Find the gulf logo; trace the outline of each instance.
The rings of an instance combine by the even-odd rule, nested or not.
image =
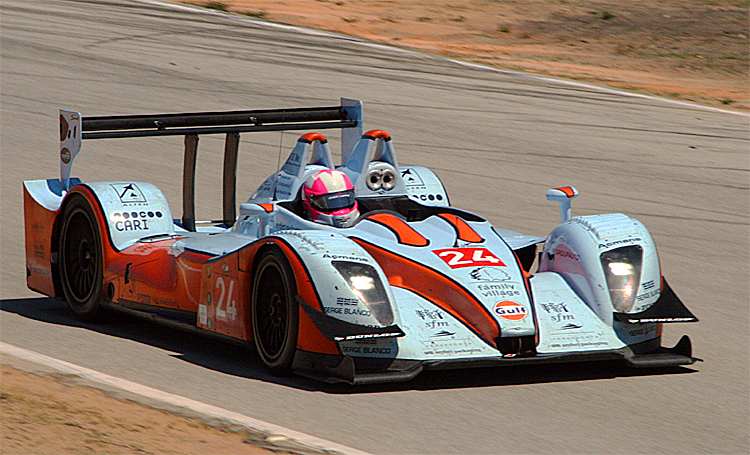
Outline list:
[[[524,306],[512,301],[500,301],[494,305],[493,309],[494,313],[505,319],[510,320],[520,320],[524,319],[527,315],[528,311]]]

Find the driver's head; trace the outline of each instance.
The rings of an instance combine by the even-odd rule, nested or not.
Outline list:
[[[354,192],[354,188],[349,178],[341,171],[326,169],[315,173],[309,177],[303,186],[303,204],[309,216],[314,221],[322,224],[326,224],[336,227],[349,227],[353,225],[359,216],[358,208]]]

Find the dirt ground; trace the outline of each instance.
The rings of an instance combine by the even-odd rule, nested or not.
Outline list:
[[[584,81],[739,110],[750,110],[750,51],[749,0],[632,0],[628,2],[585,0],[228,0],[189,2],[268,20],[328,30],[473,62]],[[5,366],[0,366],[0,450],[3,454],[52,453],[98,454],[113,453],[122,454],[291,453],[268,444],[263,437],[234,429],[213,427],[201,422],[111,397],[100,391],[76,384],[64,375],[39,376]]]
[[[21,371],[6,365],[0,365],[0,453],[5,455],[18,454],[139,454],[253,454],[290,453],[285,451],[264,449],[267,443],[262,436],[233,428],[217,428],[192,419],[108,396],[102,391],[76,384],[73,377],[60,374],[42,376]]]
[[[750,0],[632,0],[625,2],[614,0],[219,0],[181,0],[190,3],[278,22],[332,31],[472,62],[554,76],[717,106],[745,110],[750,110]]]

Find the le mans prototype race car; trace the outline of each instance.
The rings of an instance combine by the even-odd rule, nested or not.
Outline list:
[[[398,165],[391,136],[378,129],[362,134],[362,103],[343,98],[339,107],[82,118],[78,112],[60,111],[61,178],[23,182],[28,288],[65,301],[80,318],[94,319],[104,307],[145,315],[158,321],[254,346],[263,362],[275,375],[296,372],[324,380],[356,384],[410,380],[423,370],[509,364],[620,359],[634,367],[676,366],[694,363],[690,340],[685,335],[674,348],[661,347],[662,323],[697,321],[664,280],[653,239],[642,223],[621,213],[571,217],[570,200],[578,194],[572,187],[550,189],[547,198],[560,204],[562,222],[545,239],[497,228],[481,217],[453,207],[439,178],[429,168]],[[164,195],[154,184],[132,181],[85,182],[69,176],[83,139],[185,135],[182,218],[174,219]],[[335,166],[327,139],[319,132],[303,134],[279,171],[266,179],[236,214],[236,169],[240,132],[341,128],[342,165]],[[338,169],[350,177],[361,216],[352,227],[340,228],[316,223],[300,215],[301,189],[309,175],[324,169]],[[223,220],[196,223],[194,203],[195,166],[199,134],[226,133],[223,184]]]

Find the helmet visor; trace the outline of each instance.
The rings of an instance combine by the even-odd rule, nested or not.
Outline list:
[[[313,208],[322,212],[331,212],[347,208],[353,207],[355,203],[355,198],[354,189],[345,191],[313,196],[309,196],[308,198]]]

